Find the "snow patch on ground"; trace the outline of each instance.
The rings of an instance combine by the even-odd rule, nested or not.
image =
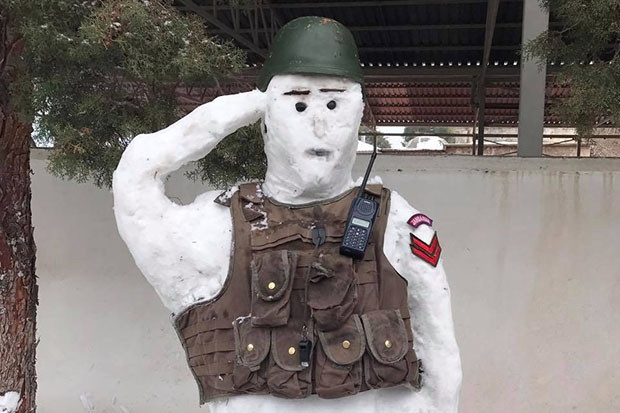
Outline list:
[[[407,149],[420,150],[444,150],[447,143],[444,139],[438,136],[417,136],[408,143],[406,147]]]
[[[390,144],[390,148],[393,149],[399,149],[403,148],[405,144],[404,137],[402,136],[393,136],[389,135],[384,137]]]
[[[85,394],[80,395],[80,400],[85,411],[88,412],[94,412],[95,408],[94,404],[91,399],[91,395],[89,393],[85,393]]]
[[[16,412],[21,403],[20,393],[10,391],[6,393],[0,397],[0,413],[12,413]]]
[[[360,141],[358,141],[357,152],[372,152],[373,150],[373,145]]]

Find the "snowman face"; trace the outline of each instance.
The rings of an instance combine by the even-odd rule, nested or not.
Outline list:
[[[301,193],[322,195],[327,187],[341,184],[345,180],[350,181],[350,175],[355,157],[358,139],[358,131],[363,111],[363,102],[360,84],[341,77],[300,75],[277,75],[270,82],[266,92],[267,98],[263,128],[263,133],[268,163],[267,179],[288,180],[290,185],[296,187]]]

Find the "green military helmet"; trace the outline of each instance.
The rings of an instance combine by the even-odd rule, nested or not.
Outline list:
[[[363,85],[363,76],[356,44],[352,34],[343,24],[331,19],[314,16],[298,18],[289,22],[280,29],[271,45],[270,52],[259,75],[258,84],[260,90],[264,92],[273,76],[279,74],[319,74],[345,77]]]

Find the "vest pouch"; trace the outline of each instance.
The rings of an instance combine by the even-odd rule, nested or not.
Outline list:
[[[311,394],[312,386],[311,367],[305,367],[301,365],[299,343],[303,339],[302,330],[302,321],[294,319],[286,326],[272,328],[271,333],[271,354],[267,370],[267,383],[269,390],[274,396],[286,398],[305,398]],[[308,339],[314,342],[312,335],[312,325],[308,325]]]
[[[189,366],[201,389],[201,400],[215,398],[230,392],[233,387],[232,379],[235,362],[235,344],[233,327],[230,321],[215,317],[213,312],[207,311],[201,314],[193,313],[193,317],[188,316],[188,313],[182,313],[174,322],[177,333],[182,340]]]
[[[233,322],[235,342],[235,349],[236,359],[233,371],[232,381],[234,390],[245,393],[257,393],[266,392],[266,379],[265,375],[266,365],[264,362],[270,350],[270,332],[268,328],[255,327],[251,324],[249,316],[246,318],[239,318]]]
[[[366,348],[366,342],[361,322],[358,315],[352,315],[339,329],[326,332],[318,331],[319,341],[317,348],[315,370],[315,390],[319,397],[329,399],[353,395],[359,392],[362,384],[362,364],[361,360]]]
[[[296,254],[285,250],[271,251],[260,253],[255,253],[251,262],[252,286],[251,312],[252,316],[251,325],[273,327],[286,325],[290,315],[290,297],[292,289],[292,281],[297,260]]]
[[[328,331],[340,328],[352,315],[357,303],[357,284],[353,270],[352,259],[333,252],[320,255],[310,264],[310,277],[308,283],[308,304],[311,308],[313,317],[319,330]]]
[[[408,375],[406,381],[414,387],[417,390],[421,389],[422,385],[422,374],[423,370],[422,361],[418,359],[414,350],[410,349],[405,357],[409,368]]]
[[[413,374],[412,368],[417,371],[417,366],[412,365],[409,357],[405,357],[410,349],[406,328],[399,310],[378,310],[361,315],[369,351],[364,358],[365,383],[371,388],[379,388],[388,387],[407,382]]]

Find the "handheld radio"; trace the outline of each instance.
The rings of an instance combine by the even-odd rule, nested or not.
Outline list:
[[[341,255],[349,256],[355,259],[359,259],[363,258],[378,210],[379,205],[372,195],[366,194],[365,189],[368,178],[377,154],[376,139],[376,135],[374,135],[373,148],[373,152],[358,194],[354,200],[350,209],[346,223],[344,236],[341,242],[339,251]]]

